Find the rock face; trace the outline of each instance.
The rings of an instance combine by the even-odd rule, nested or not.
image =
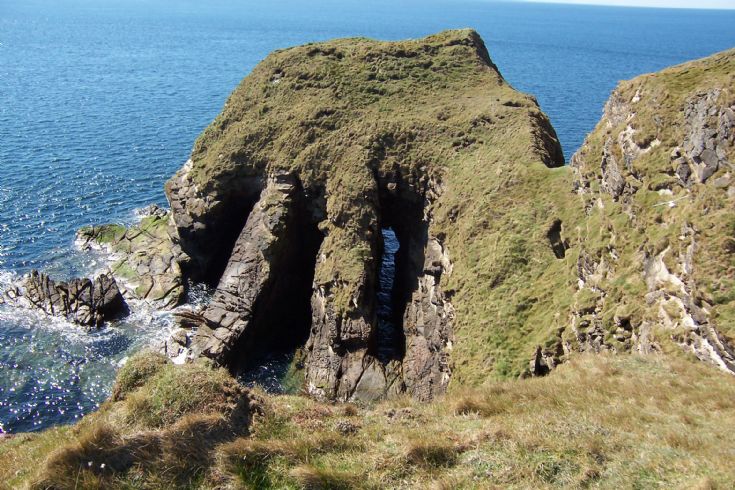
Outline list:
[[[113,255],[111,267],[113,275],[117,277],[124,295],[129,298],[148,301],[165,308],[177,306],[185,297],[184,280],[180,264],[185,263],[188,258],[172,240],[170,232],[170,215],[162,209],[153,205],[144,210],[145,215],[139,224],[128,228],[114,224],[86,227],[77,232],[77,245],[81,248],[100,248]]]
[[[245,226],[236,241],[227,265],[211,300],[199,316],[191,314],[182,318],[183,322],[198,329],[192,348],[193,355],[202,355],[229,363],[247,363],[249,359],[233,359],[235,346],[246,353],[270,346],[274,336],[283,335],[277,329],[291,330],[299,327],[292,323],[304,320],[303,316],[294,320],[290,311],[278,307],[279,298],[288,298],[288,302],[296,302],[292,297],[301,292],[295,289],[301,281],[309,289],[313,275],[307,271],[304,278],[294,273],[300,267],[297,259],[307,251],[312,258],[317,251],[313,241],[302,230],[303,220],[308,221],[299,208],[306,205],[299,196],[298,182],[291,175],[271,175],[258,201],[249,215]],[[286,308],[297,310],[299,305],[291,303]]]
[[[99,328],[104,322],[118,317],[127,312],[127,306],[111,274],[103,274],[92,280],[86,278],[78,279],[73,279],[67,282],[55,281],[44,274],[34,270],[24,278],[20,285],[6,292],[3,301],[19,306],[41,310],[49,315],[63,317],[80,325],[91,328]]]
[[[468,30],[446,32],[420,40],[390,43],[358,39],[340,40],[274,52],[258,65],[229,98],[223,111],[197,141],[189,161],[166,185],[179,245],[191,259],[183,268],[186,274],[217,287],[211,301],[202,311],[179,316],[182,327],[168,343],[168,354],[181,358],[204,356],[234,368],[247,364],[272,348],[304,346],[305,389],[315,396],[333,399],[373,399],[405,392],[425,400],[445,391],[452,376],[485,377],[492,362],[486,349],[477,349],[491,332],[474,320],[488,317],[510,290],[485,293],[504,284],[534,283],[536,272],[520,264],[530,259],[517,251],[498,266],[494,257],[511,249],[539,250],[531,255],[543,265],[557,260],[546,236],[563,195],[549,194],[534,202],[522,201],[512,211],[508,203],[548,182],[570,184],[565,174],[552,169],[564,165],[561,150],[553,130],[533,98],[516,92],[502,79],[477,33]],[[390,359],[379,359],[378,346],[384,343],[378,327],[377,298],[383,228],[393,229],[400,243],[392,301],[399,332]],[[452,363],[454,340],[464,348],[462,364]],[[473,356],[482,357],[475,368]]]
[[[732,294],[735,278],[735,187],[731,184],[735,154],[735,51],[730,51],[621,83],[606,104],[604,116],[571,161],[575,189],[586,215],[580,218],[572,245],[572,260],[576,260],[576,291],[567,326],[561,318],[558,332],[535,357],[552,366],[572,351],[659,352],[671,340],[699,358],[735,373],[735,298]]]

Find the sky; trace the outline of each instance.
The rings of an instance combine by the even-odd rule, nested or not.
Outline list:
[[[637,6],[648,7],[681,8],[706,8],[735,9],[735,0],[530,0],[539,2],[556,3],[603,5]]]

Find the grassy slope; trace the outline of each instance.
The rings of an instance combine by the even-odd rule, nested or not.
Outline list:
[[[583,488],[729,488],[735,479],[731,462],[735,444],[723,428],[735,426],[735,379],[698,363],[655,357],[579,356],[544,378],[492,383],[478,390],[454,393],[429,405],[400,399],[368,407],[322,404],[301,396],[260,397],[260,415],[256,415],[249,436],[227,435],[218,439],[203,429],[219,420],[218,415],[186,414],[173,426],[135,417],[129,401],[111,402],[73,428],[57,428],[0,442],[0,486],[17,489],[30,481],[63,488],[149,488],[176,487],[207,488]],[[140,453],[153,433],[158,434],[165,450],[149,455],[127,470],[115,470],[115,455],[138,440]],[[141,388],[130,388],[137,399],[160,396],[160,383],[150,381]],[[191,390],[208,386],[204,370],[186,377]],[[219,387],[228,382],[215,371],[211,372]],[[105,432],[113,420],[117,424],[114,436]],[[208,404],[195,409],[207,412]],[[170,366],[172,372],[185,368]]]

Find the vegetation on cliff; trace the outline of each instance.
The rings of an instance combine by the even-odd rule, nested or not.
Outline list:
[[[311,297],[312,311],[298,324],[311,325],[305,358],[306,384],[314,395],[342,398],[371,398],[406,391],[425,399],[445,390],[449,379],[476,384],[494,374],[501,377],[520,375],[549,325],[548,314],[566,305],[570,286],[547,236],[556,221],[564,220],[571,187],[559,144],[551,126],[533,98],[517,92],[502,79],[477,33],[467,30],[446,32],[418,40],[395,42],[349,39],[292,48],[268,55],[232,94],[221,113],[196,142],[190,160],[166,186],[182,248],[192,257],[191,275],[220,284],[222,296],[205,311],[191,350],[227,364],[235,345],[257,345],[252,341],[239,341],[262,330],[255,305],[275,295],[280,264],[289,260],[288,218],[297,209],[308,209],[300,236],[318,228],[318,253],[300,262],[301,275],[314,274],[313,284],[282,300],[292,302],[295,296]],[[397,256],[395,302],[404,339],[396,363],[382,366],[375,360],[377,275],[382,247],[381,228],[392,227],[402,245]],[[253,296],[240,305],[228,300],[234,290],[246,286]],[[230,257],[226,271],[239,271],[239,286],[218,262],[234,250],[243,252]],[[281,311],[287,304],[268,299],[269,310]],[[292,187],[286,194],[275,190],[287,180]],[[295,335],[284,322],[279,322],[284,336]],[[260,264],[249,272],[241,264]]]
[[[735,188],[733,178],[735,146],[735,49],[621,83],[608,101],[603,118],[570,162],[576,192],[587,215],[569,230],[570,254],[576,262],[577,290],[570,320],[564,317],[559,342],[567,351],[585,349],[647,352],[664,350],[674,353],[670,342],[725,370],[735,371],[734,330],[735,232]]]

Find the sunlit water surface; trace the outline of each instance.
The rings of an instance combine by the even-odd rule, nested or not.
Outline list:
[[[131,224],[136,218],[134,210],[152,202],[165,205],[162,184],[186,159],[195,138],[221,108],[227,96],[254,65],[273,49],[336,37],[363,36],[385,39],[418,37],[448,28],[475,27],[485,39],[492,57],[507,80],[518,89],[535,94],[557,130],[568,159],[598,119],[603,104],[617,81],[735,46],[735,12],[659,10],[504,3],[458,0],[293,2],[151,0],[23,1],[0,0],[0,289],[32,268],[41,268],[60,278],[92,273],[104,267],[103,258],[73,251],[74,231],[85,224],[115,221]],[[2,431],[26,431],[74,421],[107,398],[117,366],[133,352],[166,335],[171,326],[171,315],[134,304],[131,317],[89,334],[66,322],[0,306],[0,426]],[[288,359],[275,359],[271,367],[245,381],[277,384]]]

